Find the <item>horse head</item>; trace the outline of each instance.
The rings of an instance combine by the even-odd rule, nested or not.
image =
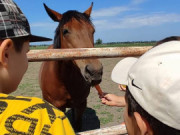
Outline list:
[[[94,34],[95,30],[93,25],[90,19],[90,15],[92,10],[93,2],[91,5],[85,12],[81,13],[77,11],[73,10],[68,11],[62,14],[59,13],[49,8],[44,4],[46,10],[51,19],[59,23],[58,27],[56,28],[54,40],[54,49],[59,48],[67,49],[70,48],[93,48],[94,46]],[[100,83],[102,78],[103,68],[101,62],[97,59],[82,59],[78,60],[74,60],[72,61],[74,65],[78,67],[81,74],[87,83],[91,86],[93,86]]]

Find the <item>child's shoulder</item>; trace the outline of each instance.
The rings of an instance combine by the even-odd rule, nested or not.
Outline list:
[[[43,113],[45,109],[46,110],[53,110],[54,113],[58,115],[64,116],[64,113],[59,110],[55,107],[46,101],[40,98],[36,97],[32,97],[18,96],[14,96],[1,93],[0,94],[0,108],[2,107],[2,103],[7,110],[12,110],[10,109],[14,108],[14,111],[27,112],[25,113],[39,112]]]
[[[2,101],[12,102],[13,100],[13,103],[23,102],[30,103],[30,102],[33,103],[39,103],[46,102],[40,98],[34,97],[20,96],[15,96],[2,93],[0,93],[0,101],[4,100]]]
[[[47,102],[39,98],[35,97],[34,97],[13,96],[9,95],[0,93],[0,127],[1,129],[4,134],[9,126],[13,128],[12,124],[13,125],[17,125],[15,127],[17,131],[24,131],[27,129],[31,128],[34,134],[40,134],[40,131],[45,132],[44,129],[47,126],[49,133],[56,134],[60,134],[65,131],[71,134],[74,134],[73,130],[67,118],[64,113],[59,110]],[[51,129],[53,130],[51,132],[50,128]]]

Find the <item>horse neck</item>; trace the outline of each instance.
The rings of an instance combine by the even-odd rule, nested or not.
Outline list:
[[[81,76],[80,69],[72,62],[74,61],[69,60],[67,61],[58,61],[57,67],[58,73],[61,77],[61,79],[68,83],[68,82],[72,82],[70,81],[72,80],[77,83],[78,83],[79,80],[81,83],[85,83],[85,82],[82,75]],[[81,79],[76,79],[76,78],[80,78]]]
[[[59,80],[62,81],[66,88],[69,93],[74,96],[79,96],[77,97],[73,97],[76,98],[80,98],[78,97],[87,98],[88,95],[90,91],[90,87],[85,81],[85,80],[81,74],[79,68],[75,65],[74,65],[73,61],[69,61],[71,60],[67,61],[58,61],[57,67],[58,73],[57,75],[59,76]]]

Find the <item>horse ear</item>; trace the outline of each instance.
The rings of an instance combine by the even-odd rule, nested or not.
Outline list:
[[[92,1],[91,5],[84,13],[90,17],[90,15],[92,10],[93,4],[93,3]]]
[[[47,7],[45,3],[44,2],[44,6],[46,10],[46,11],[51,18],[53,20],[57,22],[61,22],[60,21],[62,18],[62,14],[59,13]]]

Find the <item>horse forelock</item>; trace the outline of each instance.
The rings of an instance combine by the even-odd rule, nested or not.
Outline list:
[[[59,24],[55,31],[54,42],[54,48],[61,48],[61,45],[60,36],[61,38],[60,33],[61,35],[60,30],[63,26],[63,25],[72,20],[72,18],[74,18],[78,21],[80,22],[84,21],[89,23],[89,24],[93,25],[91,20],[89,16],[84,13],[81,13],[75,10],[70,10],[68,11],[64,13],[63,12],[63,16],[60,22],[59,23]]]
[[[55,31],[54,42],[53,47],[54,49],[59,48],[61,48],[60,33],[60,24],[59,24]]]

